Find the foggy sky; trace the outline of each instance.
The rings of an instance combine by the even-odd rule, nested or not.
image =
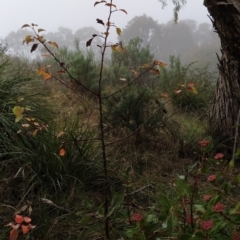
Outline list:
[[[101,31],[103,31],[102,25],[96,24],[96,18],[102,19],[106,23],[108,8],[104,4],[100,4],[94,7],[95,0],[20,0],[1,0],[0,11],[0,37],[4,38],[12,31],[17,31],[24,24],[34,23],[39,25],[39,27],[44,28],[48,32],[57,30],[59,26],[70,28],[75,32],[78,29],[87,26],[92,26]],[[127,15],[122,12],[116,12],[113,16],[112,22],[119,27],[122,28],[134,17],[144,14],[150,16],[159,23],[165,23],[173,18],[173,7],[170,0],[169,1],[169,5],[162,9],[162,4],[157,0],[114,0],[113,3],[116,4],[118,9],[124,8],[128,13]],[[193,19],[199,22],[206,22],[210,23],[207,10],[203,5],[203,0],[188,0],[186,5],[181,11],[179,15],[179,20],[188,19]]]

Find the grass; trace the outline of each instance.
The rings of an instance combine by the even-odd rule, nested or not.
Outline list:
[[[103,199],[104,179],[100,156],[101,150],[99,146],[98,117],[96,109],[96,100],[86,95],[75,95],[69,90],[55,82],[48,84],[43,84],[29,73],[28,66],[20,62],[13,62],[5,59],[0,67],[1,110],[0,157],[0,217],[2,221],[0,228],[0,239],[6,239],[10,229],[3,226],[12,219],[15,212],[25,206],[25,210],[19,211],[23,214],[31,216],[33,222],[37,227],[29,234],[18,239],[46,240],[73,239],[104,239]],[[174,179],[178,176],[188,176],[188,168],[199,160],[200,153],[198,141],[208,136],[205,109],[199,109],[195,112],[190,112],[177,108],[172,102],[164,105],[166,111],[163,118],[154,129],[142,128],[140,134],[140,140],[134,135],[121,141],[117,141],[133,131],[125,126],[118,126],[111,122],[111,117],[106,113],[105,129],[106,133],[106,141],[113,144],[107,145],[110,185],[112,201],[110,209],[116,209],[112,212],[110,226],[111,232],[115,239],[121,239],[124,230],[128,224],[129,214],[141,211],[154,211],[153,207],[156,202],[156,193],[166,193],[170,195],[174,190]],[[31,131],[26,131],[22,124],[26,119],[19,123],[15,123],[12,108],[17,105],[27,106],[31,109],[26,117],[34,117],[41,124],[49,124],[48,128],[39,132],[33,137]],[[67,152],[63,157],[59,155],[60,148]],[[17,64],[16,72],[11,72],[12,64]],[[153,96],[160,96],[162,91],[157,89]],[[120,198],[124,199],[122,203],[117,203]],[[150,99],[152,106],[157,104]],[[22,134],[16,134],[21,128]],[[61,137],[57,135],[63,131]],[[114,120],[119,120],[116,115]],[[23,98],[22,102],[17,100]]]

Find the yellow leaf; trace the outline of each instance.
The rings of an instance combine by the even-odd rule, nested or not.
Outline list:
[[[58,133],[57,138],[61,137],[64,133],[65,135],[65,133],[66,132],[62,131]]]
[[[53,46],[57,48],[59,48],[56,42],[53,42],[49,41],[48,43]]]
[[[120,51],[119,45],[111,45],[111,49],[114,51],[119,53]]]
[[[110,35],[109,34],[109,32],[105,32],[101,33],[104,34],[106,36]]]
[[[66,150],[63,146],[59,151],[59,155],[62,156],[64,156],[66,154]]]
[[[120,28],[116,28],[116,31],[119,36],[121,35],[121,29]]]
[[[187,90],[195,94],[197,94],[198,93],[195,87],[188,87]]]
[[[15,122],[19,122],[23,117],[24,108],[19,106],[15,106],[13,109],[13,113],[15,114],[16,118],[15,117]]]
[[[24,40],[23,43],[24,44],[25,43],[29,44],[29,43],[34,41],[33,37],[31,35],[27,35]]]
[[[39,33],[46,30],[43,30],[45,29],[40,28],[38,29],[38,33]]]

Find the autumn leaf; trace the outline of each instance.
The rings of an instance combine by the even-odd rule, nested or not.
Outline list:
[[[91,45],[93,38],[89,39],[86,43],[86,47],[92,46]]]
[[[41,28],[39,30],[38,28],[38,33],[42,32],[43,31],[47,31]]]
[[[116,8],[116,5],[111,3],[106,3],[105,6],[111,6]]]
[[[138,76],[138,74],[135,70],[131,70],[131,71],[134,76]]]
[[[18,230],[17,229],[13,229],[10,231],[9,240],[17,240],[18,236]]]
[[[30,25],[28,24],[24,24],[21,28],[21,29],[26,27],[30,27]]]
[[[169,98],[169,95],[165,93],[163,93],[162,92],[161,97],[165,98]]]
[[[120,28],[116,28],[116,31],[119,36],[121,35],[121,29]]]
[[[48,54],[42,54],[41,56],[49,58],[52,56]]]
[[[183,91],[181,90],[175,90],[174,93],[177,94],[181,93]]]
[[[100,2],[96,1],[94,4],[94,7],[98,4],[105,2],[106,4],[106,1],[102,1]]]
[[[66,133],[63,131],[62,131],[58,133],[57,138],[59,138],[64,134]]]
[[[35,137],[37,133],[39,130],[40,129],[36,129],[32,132],[32,136]]]
[[[124,9],[119,9],[119,11],[121,11],[127,14],[127,11]]]
[[[24,43],[29,44],[29,43],[34,41],[33,37],[31,35],[27,35],[24,40],[23,43],[24,45]]]
[[[29,217],[25,216],[23,219],[23,220],[25,223],[29,223],[33,220]]]
[[[30,52],[32,52],[36,50],[38,46],[38,44],[33,44]]]
[[[64,156],[66,154],[66,150],[63,146],[59,151],[59,155],[62,156]]]
[[[105,26],[104,22],[100,19],[96,19],[97,23],[102,24],[104,26]]]
[[[22,233],[24,234],[28,233],[30,229],[29,228],[27,225],[21,225]]]
[[[16,223],[21,224],[23,222],[24,218],[22,215],[16,215],[14,219],[14,220]]]
[[[162,68],[166,66],[168,66],[168,64],[157,60],[155,60],[153,64],[156,65],[160,66]]]
[[[15,120],[15,122],[19,122],[23,117],[24,107],[16,106],[13,108],[13,112],[16,117]]]
[[[111,49],[114,51],[119,53],[120,51],[119,45],[111,45]]]
[[[59,48],[56,42],[49,41],[48,44],[49,44],[57,48]]]
[[[104,32],[101,34],[103,34],[107,37],[109,34],[109,32]]]
[[[29,128],[30,126],[30,124],[22,124],[22,127],[25,128]]]

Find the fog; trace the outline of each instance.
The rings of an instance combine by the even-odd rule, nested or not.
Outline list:
[[[10,32],[19,30],[23,24],[31,23],[35,23],[48,31],[56,31],[61,26],[72,29],[73,31],[86,26],[92,26],[102,32],[102,29],[100,25],[96,23],[96,18],[102,19],[104,22],[106,21],[108,8],[102,4],[97,5],[94,7],[95,0],[70,0],[66,1],[60,0],[21,0],[1,0],[0,17],[0,37],[5,38]],[[114,13],[112,20],[118,27],[123,28],[133,17],[144,14],[150,16],[161,24],[173,19],[173,6],[170,0],[168,5],[162,10],[162,4],[157,0],[113,0],[119,9],[124,9],[129,13],[118,12]],[[186,5],[181,10],[179,16],[179,20],[188,19],[192,19],[198,22],[206,22],[210,23],[207,10],[203,5],[203,1],[197,0],[188,0]]]

